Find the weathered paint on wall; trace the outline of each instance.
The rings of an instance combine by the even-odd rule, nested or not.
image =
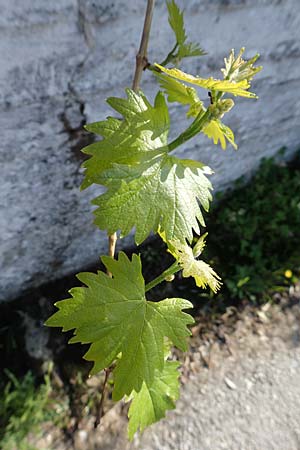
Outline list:
[[[0,0],[0,119],[2,133],[0,147],[1,174],[0,213],[0,301],[13,299],[25,290],[83,268],[96,260],[106,249],[106,235],[93,227],[90,200],[99,189],[80,190],[82,157],[79,150],[92,139],[81,130],[84,123],[104,118],[111,111],[104,101],[108,95],[122,96],[124,85],[130,86],[133,73],[133,66],[142,26],[146,0],[62,0],[56,3],[45,0]],[[212,167],[215,173],[212,181],[217,189],[223,188],[236,178],[253,170],[262,156],[272,155],[283,145],[292,153],[300,143],[300,46],[299,41],[300,19],[300,0],[190,0],[178,2],[185,7],[188,33],[192,39],[199,41],[209,54],[198,62],[191,60],[182,67],[205,76],[212,74],[216,76],[231,48],[247,47],[246,56],[251,56],[259,51],[264,69],[252,88],[260,97],[260,101],[238,100],[238,105],[228,116],[227,122],[235,131],[239,149],[237,153],[230,148],[225,152],[213,146],[206,138],[196,138],[185,146],[184,152],[186,157],[198,158]],[[149,58],[160,61],[173,43],[172,34],[167,26],[165,2],[160,0],[157,4],[151,38]],[[173,136],[182,128],[182,114],[172,105]],[[153,95],[155,85],[150,73],[145,73],[142,88],[149,96]]]

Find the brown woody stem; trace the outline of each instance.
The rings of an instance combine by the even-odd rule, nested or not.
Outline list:
[[[136,65],[133,83],[131,88],[135,91],[138,91],[143,70],[147,67],[148,63],[147,56],[147,52],[149,39],[152,20],[155,2],[155,0],[147,0],[147,7],[145,15],[144,25],[141,39],[140,46],[138,52],[136,56]]]
[[[104,368],[105,376],[104,381],[102,389],[101,398],[97,408],[96,416],[94,424],[94,428],[97,428],[101,421],[103,414],[104,401],[106,392],[106,387],[109,376],[111,372],[111,368],[106,368],[105,370]]]
[[[132,86],[132,89],[137,92],[139,89],[140,82],[143,70],[148,66],[147,53],[149,39],[152,20],[155,0],[148,0],[143,29],[140,45],[138,52],[136,56],[136,64],[134,78]],[[117,235],[118,234],[114,233],[108,237],[109,242],[108,255],[114,258],[117,239]],[[108,274],[111,278],[112,275],[108,270]]]

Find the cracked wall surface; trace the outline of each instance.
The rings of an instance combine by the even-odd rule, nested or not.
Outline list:
[[[104,99],[111,95],[123,96],[123,86],[131,86],[135,57],[141,31],[145,6],[145,0],[63,0],[59,2],[44,0],[0,0],[0,118],[2,137],[0,146],[1,176],[0,211],[0,301],[6,301],[21,295],[24,291],[81,269],[97,261],[100,254],[106,251],[106,235],[92,226],[92,208],[89,200],[101,191],[101,187],[80,192],[82,155],[79,149],[93,141],[93,137],[82,130],[84,123],[104,119],[111,112]],[[300,145],[300,46],[299,41],[300,19],[300,0],[191,0],[178,2],[186,9],[186,23],[189,36],[200,44],[210,54],[197,62],[192,60],[185,62],[183,68],[204,75],[219,76],[219,70],[231,48],[246,46],[246,57],[260,51],[263,68],[252,88],[260,97],[260,101],[238,100],[238,105],[228,116],[227,124],[234,129],[239,147],[237,154],[230,148],[225,152],[213,146],[206,138],[196,138],[185,146],[179,154],[199,159],[212,167],[215,172],[212,181],[217,189],[223,189],[239,176],[248,174],[256,168],[261,157],[275,154],[281,146],[286,146],[289,157]],[[164,1],[158,0],[156,8],[150,44],[149,57],[151,61],[160,61],[173,44],[172,34],[168,28]],[[172,137],[182,129],[182,112],[172,105]],[[152,98],[156,87],[150,74],[144,73],[142,88]]]

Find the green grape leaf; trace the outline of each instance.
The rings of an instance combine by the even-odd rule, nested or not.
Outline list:
[[[203,133],[209,138],[213,140],[214,144],[218,144],[220,142],[222,149],[225,150],[226,148],[226,138],[230,144],[237,150],[237,146],[234,139],[234,134],[232,130],[227,126],[220,121],[221,120],[216,119],[216,120],[209,121],[211,122],[203,128]]]
[[[113,278],[100,271],[96,274],[92,273],[80,273],[77,278],[88,287],[73,288],[70,292],[72,298],[60,301],[55,304],[59,310],[47,320],[46,325],[54,327],[62,327],[64,331],[75,329],[74,335],[70,343],[80,342],[91,345],[84,358],[95,363],[91,373],[95,373],[110,366],[115,362],[113,399],[118,400],[134,391],[140,392],[144,381],[149,387],[153,381],[156,370],[163,371],[165,347],[164,341],[166,337],[177,347],[183,350],[187,348],[186,337],[190,334],[187,325],[193,323],[192,317],[181,310],[193,307],[187,300],[176,298],[167,299],[157,302],[147,301],[145,297],[145,284],[142,274],[140,257],[134,254],[130,261],[124,253],[120,252],[118,261],[103,255],[102,260],[107,269],[112,273]]]
[[[170,62],[179,61],[184,58],[190,57],[201,56],[206,54],[202,48],[196,43],[186,42],[187,37],[184,25],[184,14],[177,5],[174,0],[169,0],[171,1],[167,1],[167,5],[169,18],[168,18],[170,26],[174,32],[176,40],[176,46],[174,50],[178,47],[177,53],[170,53],[164,63]]]
[[[183,11],[181,11],[177,5],[174,0],[170,0],[172,1],[167,1],[168,15],[170,16],[168,17],[169,23],[176,37],[176,42],[179,44],[183,44],[186,40],[187,38],[184,26],[184,15]]]
[[[178,363],[174,361],[166,361],[162,372],[155,370],[153,382],[149,386],[144,382],[141,389],[138,393],[134,391],[131,396],[132,400],[128,414],[129,418],[128,433],[130,441],[139,429],[142,432],[145,428],[164,417],[167,410],[175,409],[175,402],[179,397],[179,380]]]
[[[107,230],[110,235],[120,229],[122,236],[128,234],[133,227],[135,227],[135,240],[138,245],[144,241],[151,231],[157,232],[158,228],[165,232],[168,240],[174,239],[182,242],[186,239],[191,242],[193,238],[193,230],[199,234],[199,221],[204,227],[204,221],[200,206],[207,212],[211,198],[211,184],[205,175],[212,173],[210,169],[199,162],[188,160],[182,160],[169,155],[165,152],[149,161],[135,166],[116,165],[110,170],[105,171],[100,179],[101,183],[108,187],[108,191],[92,202],[99,207],[95,211],[95,223],[100,229]]]
[[[141,161],[157,154],[157,149],[163,148],[167,143],[167,137],[170,124],[168,110],[164,97],[162,93],[158,93],[153,107],[142,93],[136,93],[130,89],[126,89],[127,99],[110,97],[107,101],[115,110],[123,115],[124,120],[109,117],[106,121],[97,122],[86,126],[86,129],[99,135],[103,136],[103,140],[94,143],[81,150],[92,157],[83,164],[85,171],[85,178],[82,184],[83,189],[94,183],[99,184],[99,177],[103,171],[112,167],[114,163],[135,164]]]
[[[200,87],[208,90],[224,92],[225,93],[229,93],[235,96],[239,96],[251,98],[258,98],[255,94],[248,91],[247,90],[250,86],[249,82],[246,80],[235,82],[227,80],[218,80],[211,77],[207,79],[202,78],[193,76],[175,68],[171,69],[168,69],[160,65],[155,63],[156,67],[169,76],[176,79],[193,84]]]
[[[245,80],[249,83],[251,81],[255,74],[262,70],[262,66],[255,67],[253,66],[259,57],[259,54],[256,54],[254,57],[247,61],[245,61],[241,58],[246,48],[242,48],[239,53],[235,59],[235,54],[233,48],[229,56],[230,57],[224,59],[225,64],[225,68],[221,69],[225,79],[234,82],[240,82]]]
[[[183,277],[193,277],[197,286],[203,288],[210,287],[212,291],[216,293],[221,287],[220,277],[216,273],[210,266],[210,265],[201,260],[196,259],[202,252],[204,248],[206,234],[201,237],[192,249],[188,244],[177,241],[168,241],[164,233],[160,233],[161,237],[167,244],[170,252],[177,260],[183,271],[182,272]]]
[[[110,234],[120,230],[124,237],[135,227],[135,241],[140,243],[147,238],[151,231],[156,232],[159,225],[165,231],[168,239],[192,240],[193,232],[199,233],[199,223],[205,225],[200,205],[207,211],[209,207],[211,185],[205,175],[213,173],[208,167],[204,167],[202,163],[188,160],[181,160],[168,154],[167,136],[169,128],[169,117],[165,99],[161,91],[157,96],[153,107],[144,96],[127,89],[127,99],[109,98],[109,104],[124,116],[124,121],[110,118],[106,121],[92,124],[90,129],[105,134],[104,139],[87,147],[84,151],[93,156],[83,164],[86,170],[83,188],[93,183],[101,184],[108,190],[92,202],[99,207],[94,211],[96,225]],[[197,103],[197,98],[193,88],[187,88],[194,99]]]

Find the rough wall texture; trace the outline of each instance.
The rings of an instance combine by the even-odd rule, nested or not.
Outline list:
[[[65,0],[54,2],[46,0],[0,0],[0,119],[2,134],[0,148],[1,175],[0,212],[0,301],[9,300],[19,295],[25,290],[80,269],[96,260],[106,247],[105,235],[94,228],[89,200],[96,193],[91,189],[79,192],[82,159],[79,150],[92,139],[82,131],[83,123],[105,118],[110,108],[103,102],[108,95],[122,95],[124,85],[131,85],[135,54],[139,40],[146,0]],[[224,152],[214,147],[205,139],[196,139],[184,149],[186,156],[201,159],[217,172],[212,181],[217,189],[223,188],[240,175],[248,173],[256,167],[261,157],[273,154],[282,146],[286,146],[290,155],[300,144],[300,49],[299,45],[300,11],[299,0],[191,0],[178,2],[186,9],[187,28],[191,38],[199,42],[210,54],[199,62],[190,61],[183,67],[205,75],[216,75],[230,49],[246,45],[248,57],[259,51],[264,69],[258,77],[253,90],[259,94],[260,101],[241,100],[226,122],[235,130],[239,149],[238,154],[230,149]],[[149,55],[151,60],[160,60],[173,43],[172,35],[168,28],[164,1],[159,0],[156,8]],[[151,96],[155,90],[151,74],[146,73],[143,79],[143,89]],[[182,128],[181,117],[176,108],[172,108],[174,135]]]

